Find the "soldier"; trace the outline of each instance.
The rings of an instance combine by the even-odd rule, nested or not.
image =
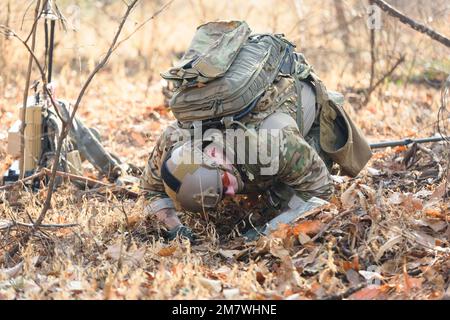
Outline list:
[[[272,150],[270,155],[276,157],[273,162],[277,164],[277,171],[262,175],[262,169],[269,167],[258,162],[237,161],[236,152],[239,144],[225,145],[227,133],[231,135],[233,131],[224,130],[224,139],[219,141],[203,136],[199,143],[195,139],[186,141],[181,137],[192,136],[174,122],[166,129],[158,140],[151,154],[141,180],[141,186],[146,197],[146,212],[154,216],[168,228],[168,239],[173,239],[180,234],[192,240],[193,236],[191,230],[179,221],[177,210],[185,210],[196,212],[214,209],[223,197],[252,192],[260,193],[268,208],[280,212],[298,205],[299,201],[306,201],[313,196],[328,199],[334,190],[330,174],[332,160],[320,147],[319,106],[316,102],[316,97],[312,85],[306,82],[301,82],[301,97],[304,117],[302,134],[294,118],[297,93],[284,101],[274,113],[265,109],[287,92],[292,91],[295,84],[292,77],[279,77],[258,102],[254,110],[240,121],[245,128],[252,131],[253,135],[249,134],[248,138],[265,136],[258,134],[263,130],[278,130],[278,136],[268,134],[266,145],[275,145],[272,140],[278,138],[277,150]],[[192,161],[191,151],[202,152],[200,164]],[[264,145],[264,141],[259,141],[258,146]],[[251,150],[248,142],[246,151]],[[245,154],[247,161],[250,155]]]
[[[172,124],[163,132],[151,154],[141,179],[141,187],[146,198],[145,211],[163,223],[168,228],[168,239],[173,239],[178,235],[193,239],[192,231],[180,222],[177,211],[203,212],[215,209],[223,198],[240,194],[257,193],[266,204],[266,211],[281,213],[286,210],[298,208],[313,197],[328,199],[334,190],[330,170],[334,162],[340,164],[341,172],[355,177],[372,155],[369,146],[361,133],[348,116],[342,106],[343,100],[340,94],[328,91],[301,54],[293,52],[293,45],[280,35],[250,35],[250,30],[246,23],[241,21],[207,23],[199,27],[186,54],[173,68],[162,74],[164,78],[174,82],[178,88],[170,102],[170,107],[178,121]]]

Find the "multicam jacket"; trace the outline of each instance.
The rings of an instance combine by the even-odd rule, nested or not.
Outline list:
[[[282,210],[288,207],[289,202],[294,194],[306,200],[311,197],[328,198],[333,191],[333,186],[329,171],[333,161],[320,149],[319,126],[319,116],[317,115],[314,122],[306,135],[303,135],[293,121],[294,125],[289,125],[281,129],[279,143],[277,143],[277,150],[271,150],[270,155],[276,158],[276,170],[269,175],[260,173],[264,167],[260,162],[235,164],[245,185],[242,193],[260,194],[270,208],[277,210]],[[241,125],[257,133],[265,119],[275,111],[284,113],[296,120],[296,103],[297,95],[294,86],[294,80],[289,76],[278,77],[274,83],[264,94],[252,112],[240,120]],[[151,154],[141,179],[141,187],[149,205],[159,199],[168,198],[164,191],[164,187],[160,173],[162,161],[186,132],[174,122],[166,128],[158,140]],[[270,146],[274,137],[269,135],[266,143]]]

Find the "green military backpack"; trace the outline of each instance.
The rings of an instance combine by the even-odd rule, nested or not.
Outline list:
[[[294,46],[280,35],[264,34],[250,35],[251,31],[247,24],[241,21],[221,21],[209,23],[199,26],[187,52],[175,66],[161,74],[164,79],[174,82],[176,90],[168,103],[174,115],[181,124],[190,124],[194,121],[216,120],[220,121],[228,117],[239,118],[251,110],[255,106],[258,99],[273,82],[284,66],[292,66],[286,62],[292,61]]]
[[[294,52],[294,45],[280,35],[274,34],[251,34],[251,30],[244,21],[219,21],[207,23],[198,27],[195,35],[186,53],[176,65],[160,75],[165,79],[174,83],[175,90],[169,102],[169,106],[182,127],[191,128],[193,121],[202,121],[205,127],[221,124],[226,126],[233,121],[239,120],[249,113],[256,105],[259,99],[279,75],[289,75],[294,78],[297,95],[301,91],[299,81],[306,80],[313,84],[317,101],[320,126],[320,146],[349,176],[356,176],[371,157],[371,150],[363,134],[343,109],[343,95],[328,91],[301,54]],[[301,128],[303,115],[301,99],[297,99],[297,125]]]

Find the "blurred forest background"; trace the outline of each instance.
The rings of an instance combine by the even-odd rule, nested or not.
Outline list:
[[[442,298],[448,290],[450,266],[448,262],[450,233],[445,178],[434,171],[438,164],[445,169],[449,147],[438,143],[431,156],[424,151],[412,161],[419,167],[408,167],[403,161],[408,155],[409,148],[389,148],[376,153],[367,170],[356,180],[345,179],[339,185],[335,203],[338,213],[355,201],[373,218],[421,236],[419,243],[432,243],[426,250],[408,237],[399,239],[390,230],[369,228],[359,216],[335,226],[345,234],[333,233],[309,246],[283,247],[289,259],[274,248],[268,250],[275,262],[266,263],[261,254],[251,255],[261,249],[256,245],[250,248],[235,244],[236,236],[214,230],[215,219],[197,224],[195,215],[183,218],[204,234],[205,243],[195,248],[174,247],[143,237],[152,227],[134,201],[122,202],[112,197],[89,199],[73,191],[70,186],[58,190],[48,221],[78,222],[82,227],[72,231],[60,230],[49,236],[52,240],[36,241],[22,254],[25,258],[16,274],[10,275],[12,266],[5,266],[0,273],[0,298],[54,298],[69,297],[92,298],[205,298],[209,297],[260,298],[323,298],[346,290],[366,280],[363,271],[373,264],[382,268],[386,262],[397,261],[378,272],[382,284],[353,298]],[[165,105],[164,84],[159,75],[181,56],[188,46],[197,26],[208,21],[233,19],[246,20],[253,32],[283,33],[305,56],[329,89],[342,92],[346,98],[346,109],[371,141],[428,136],[436,133],[437,113],[441,105],[441,87],[450,72],[450,49],[381,12],[381,28],[372,31],[367,27],[369,2],[365,0],[175,0],[121,45],[104,69],[96,76],[81,104],[79,115],[87,125],[98,128],[107,149],[127,162],[143,167],[155,141],[163,129],[173,118]],[[56,98],[75,99],[85,79],[108,48],[125,9],[123,1],[58,0],[57,5],[69,23],[67,31],[57,28],[53,79],[57,82]],[[6,154],[7,130],[18,119],[29,55],[16,39],[0,36],[0,168],[4,171],[13,160]],[[450,1],[388,0],[390,4],[412,18],[450,37]],[[0,23],[10,27],[23,36],[28,35],[33,19],[34,2],[27,0],[0,0]],[[25,220],[24,211],[36,216],[42,194],[20,194],[18,207],[2,200],[0,211],[1,218]],[[168,2],[159,0],[140,1],[128,21],[121,36],[125,37]],[[42,26],[38,29],[36,53],[44,60],[44,36]],[[331,246],[343,241],[351,247],[351,253],[334,251],[334,261]],[[94,175],[94,169],[86,163],[85,174]],[[328,223],[327,216],[318,216],[315,221]],[[11,278],[18,279],[19,275],[22,282],[11,285]],[[372,212],[375,202],[379,205],[377,214]],[[31,80],[40,78],[35,69]],[[124,220],[123,207],[129,218]]]

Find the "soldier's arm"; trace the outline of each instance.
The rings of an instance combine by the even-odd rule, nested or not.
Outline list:
[[[141,194],[144,198],[144,209],[147,214],[156,216],[157,219],[165,223],[170,230],[180,224],[180,222],[177,216],[173,202],[164,191],[164,186],[161,178],[160,171],[162,162],[170,148],[176,141],[174,134],[180,129],[174,124],[169,125],[158,139],[150,155],[143,173],[140,180]]]
[[[297,128],[287,127],[282,130],[282,138],[280,146],[279,161],[279,166],[277,180],[287,185],[293,189],[297,195],[306,200],[314,196],[324,199],[328,199],[334,190],[334,188],[330,174],[325,164],[313,147],[308,144],[299,132]]]

